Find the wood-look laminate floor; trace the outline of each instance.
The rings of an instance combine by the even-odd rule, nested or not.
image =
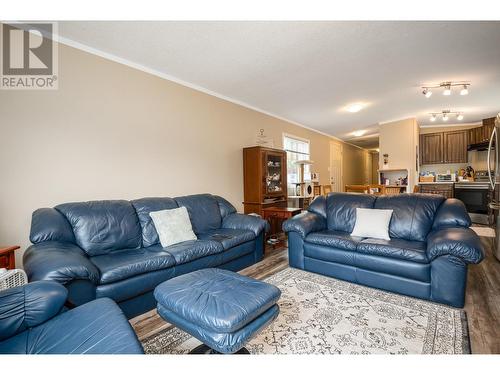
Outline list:
[[[486,259],[478,265],[473,265],[469,267],[467,292],[465,309],[467,313],[472,352],[476,354],[488,354],[493,353],[500,354],[500,263],[492,254],[493,238],[480,237],[486,249]],[[244,270],[239,273],[258,279],[263,279],[289,266],[286,248],[272,250],[266,248],[266,255],[263,261]],[[171,325],[162,320],[154,309],[152,311],[137,317],[130,321],[140,339],[145,339]]]

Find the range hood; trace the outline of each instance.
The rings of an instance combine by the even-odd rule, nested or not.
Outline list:
[[[489,142],[487,141],[478,143],[474,144],[470,144],[467,146],[467,150],[470,151],[486,151],[488,150]],[[492,149],[496,148],[495,147],[494,143],[492,146]]]

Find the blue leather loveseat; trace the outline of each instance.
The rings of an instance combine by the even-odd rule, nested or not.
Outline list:
[[[62,285],[51,281],[40,281],[9,289],[0,292],[0,354],[143,354],[143,349],[129,322],[120,309],[113,301],[107,298],[95,300],[68,311],[64,306],[68,292]]]
[[[216,267],[237,271],[261,260],[263,256],[263,234],[267,222],[257,217],[235,213],[236,209],[225,199],[208,194],[201,194],[174,198],[146,198],[129,201],[120,200],[67,203],[51,208],[38,209],[33,213],[30,238],[32,244],[24,254],[24,267],[30,281],[43,280],[53,280],[65,285],[69,292],[68,301],[74,305],[80,305],[96,298],[108,297],[116,301],[129,318],[155,308],[156,302],[153,296],[153,289],[165,280],[202,268]],[[175,208],[181,206],[187,207],[193,229],[199,240],[188,241],[162,248],[149,212]]]
[[[462,202],[456,199],[446,199],[440,195],[418,194],[405,194],[390,196],[380,196],[346,193],[330,193],[327,198],[319,197],[312,202],[307,211],[286,221],[283,226],[288,235],[290,266],[373,287],[458,307],[463,307],[466,287],[467,267],[468,263],[479,263],[483,258],[483,250],[479,237],[469,228],[471,221]],[[363,238],[350,236],[356,220],[356,208],[393,209],[389,230],[390,240]]]

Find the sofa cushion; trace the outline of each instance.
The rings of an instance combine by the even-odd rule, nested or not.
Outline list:
[[[237,212],[236,208],[228,201],[225,198],[215,195],[213,197],[218,203],[218,204],[222,219],[229,215]]]
[[[221,253],[224,251],[223,245],[220,242],[212,240],[193,240],[183,242],[164,248],[165,252],[166,251],[174,257],[177,265],[183,264],[194,260],[200,258],[210,255]]]
[[[75,239],[71,225],[68,221],[60,212],[53,208],[42,208],[34,211],[32,217],[30,235],[30,241],[34,244],[49,241],[55,241],[75,243]]]
[[[250,241],[255,239],[255,233],[249,230],[233,229],[223,228],[218,229],[207,232],[198,234],[198,239],[203,240],[214,240],[220,242],[225,250],[229,249],[245,242]]]
[[[133,329],[121,310],[112,300],[106,298],[92,301],[61,314],[43,324],[31,329],[0,343],[0,352],[8,354],[135,354],[144,353],[141,345]]]
[[[356,219],[356,208],[373,208],[376,199],[374,195],[349,193],[330,193],[327,198],[327,229],[351,233],[354,227]]]
[[[184,319],[215,333],[234,332],[245,326],[276,304],[282,292],[276,286],[226,270],[212,268],[199,270],[171,279],[159,285],[153,292],[158,305],[180,316]]]
[[[100,271],[100,284],[112,283],[121,280],[127,279],[134,276],[171,267],[175,265],[175,258],[160,245],[155,245],[150,247],[138,249],[130,249],[116,250],[108,254],[92,257],[90,259]]]
[[[122,200],[111,200],[107,201],[94,201],[62,204],[54,207],[64,215],[71,225],[75,236],[76,242],[89,256],[93,256],[105,254],[113,250],[127,248],[137,248],[141,246],[142,242],[142,238],[141,227],[136,212],[133,207],[129,202]]]
[[[390,240],[368,238],[363,240],[358,244],[357,249],[358,252],[368,254],[392,258],[407,260],[422,263],[429,263],[426,254],[426,242],[418,241],[409,241],[395,238]]]
[[[361,237],[353,237],[349,233],[341,231],[329,230],[323,230],[325,231],[313,232],[308,235],[305,240],[306,242],[321,245],[332,247],[339,249],[346,250],[355,251],[358,243],[359,243],[364,239]]]
[[[187,208],[194,231],[197,234],[206,232],[220,228],[222,219],[221,214],[217,200],[211,194],[200,194],[198,195],[193,195],[175,198],[175,200],[179,206],[182,206]]]
[[[434,217],[439,207],[445,199],[443,196],[431,194],[400,194],[398,195],[379,196],[375,203],[375,209],[392,209],[393,213],[389,229],[389,234],[391,238],[398,238],[410,241],[424,241],[431,229],[434,221]]]
[[[142,229],[142,239],[144,248],[160,243],[159,238],[149,213],[163,210],[177,208],[178,206],[174,199],[165,197],[154,197],[150,198],[144,198],[131,201],[132,204],[137,213],[138,218]]]

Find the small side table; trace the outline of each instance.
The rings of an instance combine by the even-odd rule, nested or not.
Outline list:
[[[0,246],[0,268],[15,269],[15,250],[19,249],[21,247],[17,246],[10,246],[8,247]]]
[[[283,233],[282,228],[282,223],[286,220],[302,212],[302,208],[282,207],[269,207],[262,210],[263,214],[263,219],[268,220],[271,226],[271,230],[266,240],[273,237],[279,240],[278,236]],[[274,248],[283,241],[278,241],[272,245],[274,250]]]

